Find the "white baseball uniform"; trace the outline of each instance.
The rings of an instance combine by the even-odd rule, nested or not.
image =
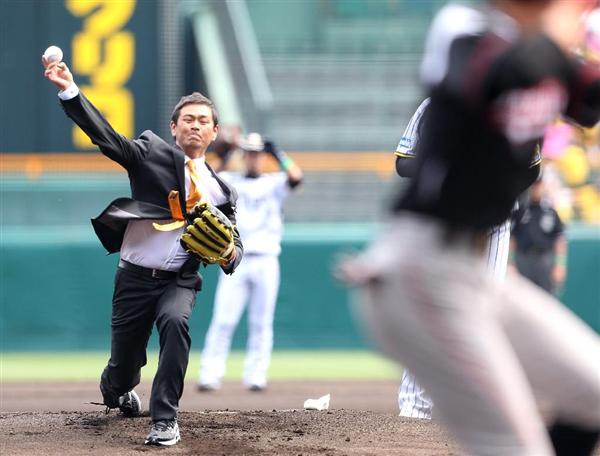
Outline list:
[[[425,419],[431,419],[433,402],[424,389],[417,381],[408,369],[404,369],[401,383],[398,395],[398,400],[400,411],[400,416]],[[510,239],[510,220],[505,223],[493,228],[489,233],[486,248],[486,266],[488,271],[495,277],[501,280],[505,277],[507,268]]]
[[[222,172],[220,175],[238,191],[237,210],[238,229],[244,244],[244,257],[234,274],[228,276],[221,274],[218,281],[212,320],[207,333],[201,360],[200,385],[218,387],[225,373],[227,359],[234,331],[247,304],[248,308],[248,340],[242,382],[247,386],[265,387],[267,382],[267,372],[270,362],[273,343],[273,323],[280,278],[278,258],[283,230],[282,210],[283,203],[290,192],[287,175],[282,172],[263,174],[257,177],[249,177],[239,173]]]
[[[398,401],[400,412],[400,416],[425,419],[431,419],[433,402],[424,389],[408,369],[404,369],[398,396]],[[507,220],[504,224],[497,226],[490,230],[486,248],[486,262],[488,271],[500,280],[505,277],[507,267],[510,241],[510,220]],[[420,122],[425,111],[430,102],[430,98],[426,98],[419,106],[411,118],[397,147],[395,155],[407,158],[416,158],[416,144],[417,146],[420,136]],[[534,164],[540,163],[538,159]]]
[[[426,98],[418,107],[411,118],[398,144],[395,155],[402,157],[416,158],[416,154],[415,147],[419,141],[420,137],[420,123],[425,110],[430,102],[430,98]]]

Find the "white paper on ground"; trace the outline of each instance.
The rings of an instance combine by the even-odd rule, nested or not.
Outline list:
[[[307,399],[304,403],[304,409],[309,410],[328,410],[331,396],[332,395],[328,394],[317,399]]]

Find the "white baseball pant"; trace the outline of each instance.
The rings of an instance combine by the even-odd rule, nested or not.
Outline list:
[[[248,337],[242,382],[247,386],[267,386],[267,371],[270,364],[273,342],[273,322],[280,279],[280,273],[278,257],[273,255],[254,255],[250,254],[245,256],[233,275],[221,274],[218,282],[212,319],[207,333],[201,358],[200,377],[200,384],[219,386],[226,370],[226,360],[230,350],[232,338],[243,311],[248,303]]]
[[[494,279],[486,271],[483,256],[474,245],[472,237],[463,235],[448,242],[443,227],[434,219],[408,214],[396,218],[386,232],[360,257],[362,262],[379,265],[379,279],[361,289],[359,309],[368,330],[384,352],[400,363],[410,368],[426,389],[436,405],[436,412],[468,453],[484,456],[552,456],[553,450],[534,398],[534,393],[548,408],[549,417],[590,429],[600,429],[600,340],[596,334],[553,297],[517,275],[510,275],[503,283]]]
[[[398,394],[399,416],[425,419],[431,419],[433,406],[433,401],[409,370],[405,368],[403,374]],[[511,223],[509,219],[505,223],[492,228],[489,233],[485,252],[487,271],[499,280],[503,280],[506,274],[508,260],[510,241],[510,231]]]

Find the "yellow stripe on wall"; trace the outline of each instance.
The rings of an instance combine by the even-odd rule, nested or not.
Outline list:
[[[0,153],[0,173],[22,173],[32,178],[39,177],[44,174],[61,173],[120,173],[125,172],[121,166],[100,154],[72,153]],[[395,160],[394,152],[296,152],[289,154],[299,166],[306,172],[373,172],[385,178],[394,172]],[[274,160],[270,160],[267,165],[267,171],[273,171],[279,169]],[[207,153],[209,164],[214,158],[213,153]]]

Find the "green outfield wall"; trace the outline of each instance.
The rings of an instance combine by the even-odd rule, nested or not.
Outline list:
[[[90,227],[2,227],[1,262],[1,278],[0,351],[31,350],[77,350],[106,349],[109,344],[109,328],[112,286],[117,259],[115,255],[107,256],[95,238]],[[363,348],[368,345],[357,326],[348,305],[348,291],[335,282],[331,274],[332,266],[340,253],[358,248],[374,234],[374,225],[291,225],[287,227],[281,259],[282,280],[275,322],[275,348]],[[597,228],[571,227],[569,234],[569,277],[562,297],[564,302],[600,332],[600,234]],[[212,305],[217,276],[215,266],[204,271],[205,286],[197,301],[191,323],[194,350],[202,347],[204,335],[212,313]],[[243,319],[234,339],[234,348],[243,348],[246,334],[246,325]],[[156,335],[152,335],[151,348],[157,348]]]

